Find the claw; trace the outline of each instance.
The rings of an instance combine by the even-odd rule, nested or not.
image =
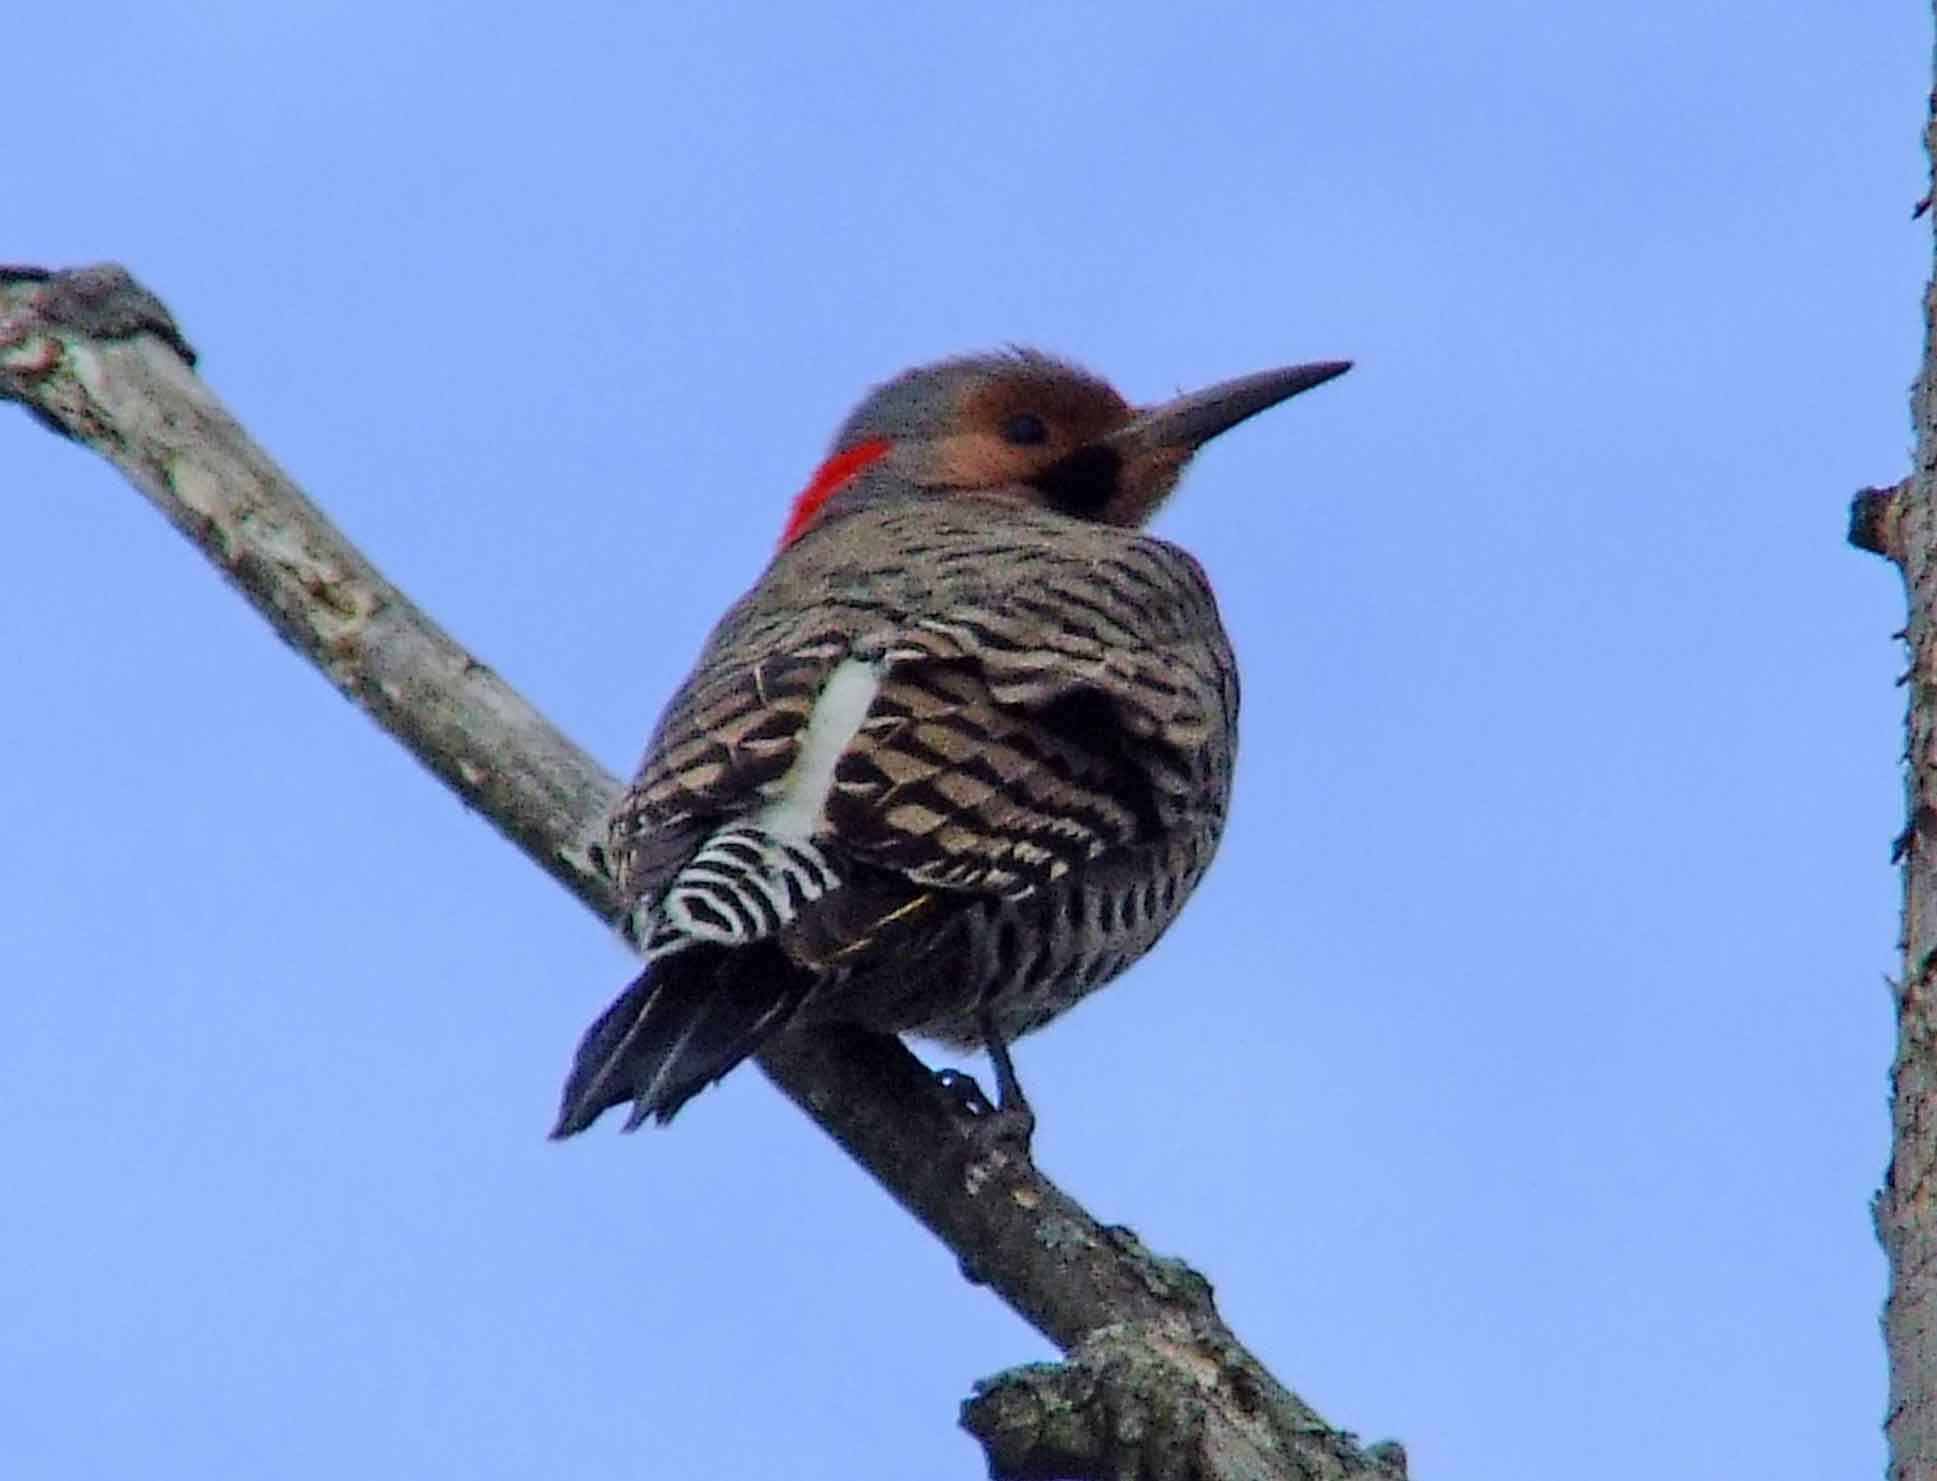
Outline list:
[[[975,1079],[964,1071],[949,1068],[935,1073],[934,1081],[965,1125],[966,1134],[985,1144],[1003,1144],[1029,1158],[1036,1119],[1017,1079],[1010,1055],[987,1010],[979,1014],[982,1034],[994,1071],[998,1099],[992,1104]]]
[[[988,1099],[973,1076],[964,1071],[951,1068],[934,1072],[934,1084],[950,1103],[952,1108],[961,1119],[980,1121],[997,1114],[997,1106]]]

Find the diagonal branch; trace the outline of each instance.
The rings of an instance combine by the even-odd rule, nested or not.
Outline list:
[[[382,577],[260,449],[192,371],[192,353],[162,304],[116,266],[65,272],[0,267],[0,396],[112,462],[243,594],[298,653],[609,926],[618,909],[597,848],[618,783]],[[964,1408],[963,1423],[985,1443],[994,1476],[1279,1477],[1404,1476],[1403,1454],[1394,1445],[1364,1450],[1281,1386],[1217,1316],[1207,1281],[1184,1265],[1151,1255],[1127,1230],[1102,1226],[1018,1152],[966,1135],[930,1090],[929,1072],[897,1042],[876,1036],[819,1033],[784,1037],[759,1056],[766,1074],[1005,1302],[1071,1356],[1067,1365],[1034,1365],[991,1379]]]

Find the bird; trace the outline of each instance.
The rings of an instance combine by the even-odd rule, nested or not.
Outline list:
[[[1140,409],[1091,372],[1034,349],[1012,349],[919,365],[875,387],[841,425],[827,456],[789,508],[777,549],[755,585],[723,615],[660,717],[635,778],[613,808],[603,851],[642,970],[582,1036],[551,1136],[569,1137],[630,1102],[626,1131],[673,1115],[775,1035],[835,1023],[989,1050],[1003,1107],[1029,1115],[1007,1048],[1121,973],[1163,935],[1212,862],[1229,810],[1237,737],[1238,671],[1209,580],[1190,553],[1144,529],[1203,444],[1256,414],[1345,373],[1351,361],[1308,362],[1247,375]]]

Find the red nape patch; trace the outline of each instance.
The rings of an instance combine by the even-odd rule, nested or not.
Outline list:
[[[794,500],[780,542],[783,549],[799,537],[829,499],[866,467],[890,451],[890,442],[886,439],[872,439],[836,454],[823,463],[805,488]]]

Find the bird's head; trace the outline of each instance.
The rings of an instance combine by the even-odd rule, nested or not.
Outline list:
[[[1172,490],[1185,464],[1205,442],[1251,416],[1348,370],[1350,362],[1319,362],[1260,372],[1144,408],[1134,407],[1107,383],[1072,365],[1034,351],[955,358],[906,372],[876,388],[846,420],[828,457],[794,503],[781,543],[784,548],[821,523],[881,503],[916,496],[965,496],[1127,527],[1142,526]]]

